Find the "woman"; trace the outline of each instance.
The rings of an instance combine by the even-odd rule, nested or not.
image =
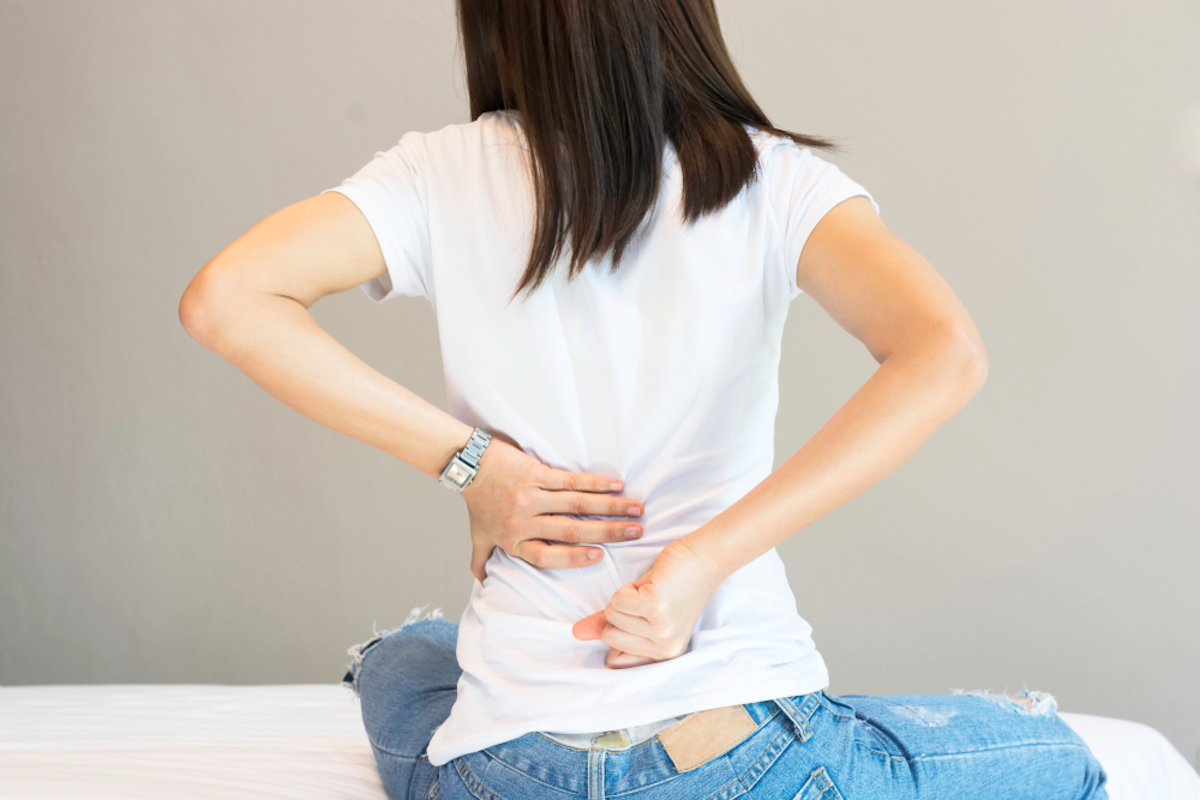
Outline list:
[[[869,192],[811,152],[829,141],[776,130],[746,91],[727,55],[711,0],[460,0],[458,7],[473,122],[405,136],[341,185],[273,214],[202,268],[180,303],[187,330],[292,408],[396,456],[462,494],[469,510],[476,584],[459,625],[432,614],[356,647],[349,673],[387,790],[393,798],[786,798],[1104,798],[1104,773],[1080,739],[1057,717],[1049,694],[835,698],[809,626],[798,614],[775,545],[891,473],[978,390],[987,372],[984,350],[969,314],[929,263],[883,226]],[[806,291],[879,360],[881,367],[808,443],[772,473],[780,337],[789,301]],[[451,414],[442,412],[362,363],[325,333],[306,310],[319,298],[358,285],[376,302],[400,295],[425,296],[437,312]]]

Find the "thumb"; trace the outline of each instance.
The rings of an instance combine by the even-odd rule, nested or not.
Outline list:
[[[575,638],[582,640],[592,640],[599,639],[603,631],[607,624],[603,609],[580,620],[573,626],[572,631]]]
[[[470,568],[475,577],[482,583],[487,578],[485,565],[490,558],[495,546],[477,543],[473,547]]]

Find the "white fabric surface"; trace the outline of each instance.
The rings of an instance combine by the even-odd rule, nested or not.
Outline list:
[[[132,685],[0,687],[0,800],[200,800],[275,800],[386,800],[355,699],[349,690],[337,684],[276,686]],[[1064,712],[1060,714],[1088,743],[1109,773],[1111,800],[1200,800],[1200,778],[1162,735],[1148,726],[1116,719]]]
[[[1136,722],[1083,714],[1060,712],[1059,716],[1085,741],[1108,774],[1110,800],[1200,800],[1200,776],[1166,738],[1154,728]]]
[[[0,687],[0,796],[3,800],[94,799],[131,800],[256,799],[386,800],[355,698],[350,690],[337,684],[276,686],[130,685]]]

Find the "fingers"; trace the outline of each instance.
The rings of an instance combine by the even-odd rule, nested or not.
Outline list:
[[[617,638],[610,632],[616,630],[612,626],[607,624],[603,610],[580,620],[572,627],[572,632],[575,638],[582,640],[592,640],[604,638]],[[606,666],[610,668],[626,668],[655,662],[661,659],[625,652],[610,645],[610,649],[606,659]]]
[[[684,652],[669,641],[656,639],[638,633],[649,629],[649,624],[646,620],[616,611],[611,606],[577,621],[571,630],[575,638],[586,641],[600,639],[610,647],[605,663],[607,667],[616,669],[632,667],[672,659]]]
[[[560,490],[536,493],[537,512],[544,514],[572,514],[582,516],[601,516],[640,517],[644,512],[644,504],[631,498],[577,491]]]
[[[631,634],[648,638],[653,636],[653,631],[651,625],[646,619],[617,610],[610,604],[602,613],[609,624]]]
[[[576,544],[583,543],[595,544],[611,542],[622,542],[640,538],[643,532],[642,526],[629,521],[582,520],[571,517],[552,515],[540,515],[529,521],[529,536],[544,540]]]
[[[583,473],[579,473],[547,467],[540,477],[539,484],[541,488],[555,491],[566,490],[578,492],[617,492],[622,490],[623,484],[620,480],[612,477]]]
[[[600,639],[612,649],[631,655],[656,660],[661,660],[672,657],[665,650],[664,644],[651,639],[628,632],[609,624],[602,631]]]
[[[647,621],[616,612],[610,606],[578,621],[572,628],[573,635],[579,640],[592,640],[600,638],[606,626],[619,626],[627,632],[632,634],[639,635],[648,628]]]
[[[558,569],[580,567],[596,564],[603,557],[604,551],[598,548],[579,547],[568,545],[553,545],[537,539],[520,540],[513,546],[511,554],[536,567]]]
[[[610,600],[610,607],[616,612],[648,621],[661,620],[663,609],[657,605],[649,590],[642,589],[640,584],[636,582],[621,586],[613,595]]]
[[[617,669],[639,666],[646,664],[655,663],[656,659],[636,656],[616,650],[610,649],[606,661],[606,666],[610,668]]]

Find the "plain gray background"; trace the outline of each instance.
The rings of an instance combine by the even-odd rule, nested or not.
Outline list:
[[[350,646],[427,603],[458,619],[470,589],[467,519],[462,500],[406,464],[297,415],[183,332],[176,304],[193,274],[219,250],[270,212],[337,184],[405,133],[468,120],[451,0],[0,2],[0,415],[0,683],[187,682],[270,683],[338,681]],[[779,126],[841,138],[847,151],[827,157],[874,193],[886,223],[941,270],[975,316],[991,356],[985,390],[896,475],[781,546],[802,615],[811,621],[838,693],[942,693],[954,687],[1053,691],[1065,710],[1128,718],[1157,726],[1191,761],[1200,749],[1200,522],[1197,501],[1197,296],[1200,252],[1200,5],[1166,0],[1014,0],[1005,3],[727,0],[720,5],[727,38],[751,90]],[[875,361],[805,296],[793,302],[784,345],[776,461],[785,460],[871,374]],[[372,305],[357,288],[314,305],[316,319],[368,363],[434,402],[445,402],[434,317],[422,298]]]

